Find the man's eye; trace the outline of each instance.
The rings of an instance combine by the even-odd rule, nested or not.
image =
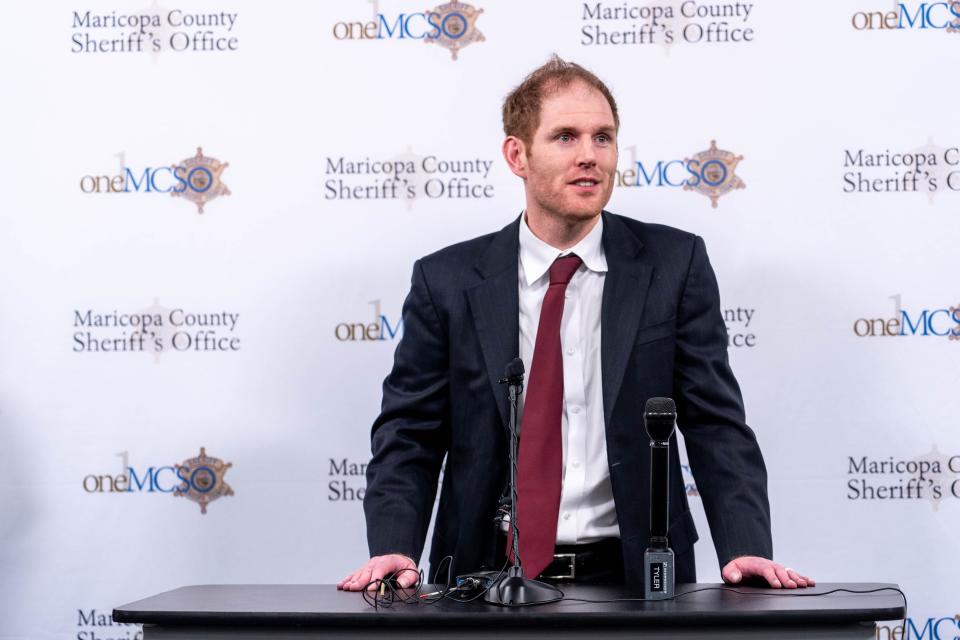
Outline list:
[[[562,133],[557,138],[560,142],[564,142],[564,143],[572,141],[573,139],[572,135],[568,133]]]
[[[607,144],[610,142],[610,138],[605,134],[599,134],[601,135],[597,135],[595,139],[597,143],[602,144]]]

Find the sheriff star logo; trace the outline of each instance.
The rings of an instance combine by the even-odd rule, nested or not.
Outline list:
[[[483,13],[483,9],[478,9],[468,4],[456,1],[440,5],[427,12],[433,16],[439,32],[435,37],[424,38],[424,42],[437,44],[446,48],[450,51],[453,60],[457,59],[459,50],[473,43],[485,41],[485,37],[476,27],[476,19]]]
[[[175,489],[175,496],[184,497],[200,505],[202,515],[206,513],[207,505],[221,497],[234,495],[232,488],[224,480],[224,475],[232,464],[206,454],[205,448],[201,447],[199,455],[189,459],[177,466],[177,476],[184,479],[184,485]]]
[[[203,213],[205,204],[222,195],[230,195],[230,189],[222,182],[221,174],[230,163],[221,163],[218,159],[204,155],[201,147],[198,147],[195,155],[172,167],[176,175],[185,181],[186,187],[180,191],[172,191],[171,195],[175,197],[182,197],[196,204],[199,215]]]
[[[718,207],[718,198],[736,189],[744,189],[746,186],[742,179],[737,176],[735,172],[737,166],[743,159],[743,155],[736,155],[729,151],[717,148],[715,140],[711,140],[709,149],[694,154],[693,158],[685,158],[684,162],[689,167],[691,162],[696,163],[699,168],[699,180],[692,183],[689,181],[683,186],[683,190],[692,190],[710,198],[713,208]]]

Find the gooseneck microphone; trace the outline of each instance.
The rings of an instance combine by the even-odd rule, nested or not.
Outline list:
[[[509,568],[500,572],[501,577],[493,582],[484,594],[484,602],[505,606],[523,606],[541,604],[558,601],[563,596],[562,592],[552,586],[532,579],[525,576],[522,565],[520,528],[523,523],[518,521],[517,512],[517,474],[519,439],[518,402],[523,386],[524,366],[521,358],[515,358],[505,366],[505,376],[498,382],[507,385],[510,409],[508,422],[509,438],[508,454],[510,471],[508,492],[509,500],[505,496],[501,499],[498,520],[502,521],[503,516],[502,512],[509,509],[509,515],[512,555]]]
[[[510,410],[510,415],[508,424],[509,446],[509,461],[510,469],[508,485],[500,501],[500,507],[497,520],[499,525],[507,524],[505,529],[512,539],[507,543],[507,548],[513,547],[515,558],[520,559],[518,527],[508,525],[516,522],[517,488],[517,475],[519,428],[517,411],[519,398],[523,388],[525,369],[522,359],[518,357],[510,361],[505,368],[504,377],[500,379],[498,383],[507,385]]]
[[[671,398],[655,397],[647,400],[644,415],[645,427],[650,439],[651,494],[650,499],[650,544],[644,555],[644,598],[656,600],[672,598],[674,594],[675,576],[675,563],[673,551],[669,547],[668,537],[669,505],[668,489],[669,485],[669,441],[674,432],[677,415],[675,402]]]

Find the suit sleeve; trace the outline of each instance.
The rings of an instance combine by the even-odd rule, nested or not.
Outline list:
[[[367,468],[367,487],[364,499],[368,543],[371,556],[400,552],[419,562],[435,498],[441,465],[449,445],[448,368],[448,337],[429,290],[422,263],[418,261],[414,266],[411,289],[404,303],[402,314],[404,331],[395,353],[393,368],[384,382],[381,412],[371,428],[372,459]]]
[[[773,558],[766,469],[755,435],[746,423],[741,391],[729,365],[727,350],[727,331],[721,315],[718,285],[702,239],[696,237],[677,317],[677,343],[674,391],[678,407],[678,424],[683,434],[692,471],[702,498],[721,568],[734,557],[749,555]]]

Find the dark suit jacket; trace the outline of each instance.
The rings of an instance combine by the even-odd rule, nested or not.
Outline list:
[[[451,246],[417,261],[403,312],[404,333],[396,350],[393,369],[384,382],[382,409],[372,428],[372,453],[364,502],[370,554],[401,553],[419,561],[433,508],[442,461],[447,457],[430,558],[433,567],[446,555],[453,556],[453,574],[494,566],[496,551],[494,518],[507,476],[507,394],[498,380],[519,349],[518,272],[519,218],[499,232]],[[691,467],[701,494],[721,566],[740,554],[773,557],[765,467],[753,432],[746,426],[740,389],[728,364],[726,328],[721,316],[717,284],[701,238],[669,227],[645,223],[604,212],[603,244],[608,264],[601,309],[602,384],[608,463],[621,535],[627,581],[642,584],[643,553],[649,543],[649,443],[642,417],[646,399],[657,396],[674,397]],[[692,546],[698,537],[689,509],[674,438],[670,472],[670,543],[677,555],[677,579],[693,580]]]

